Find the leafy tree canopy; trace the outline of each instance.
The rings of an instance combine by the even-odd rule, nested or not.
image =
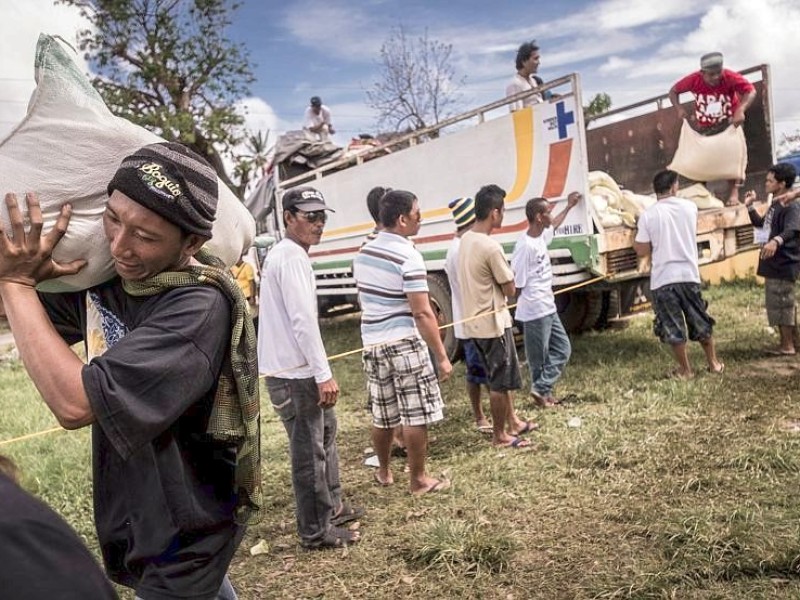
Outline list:
[[[235,147],[252,139],[243,129],[244,116],[236,107],[236,102],[248,95],[250,84],[255,80],[247,49],[226,38],[225,31],[240,3],[223,0],[56,0],[61,4],[77,7],[92,27],[78,32],[78,44],[96,73],[93,83],[113,112],[170,140],[184,143],[209,160],[225,183],[241,197],[256,162],[252,156],[235,155]],[[223,156],[229,157],[234,163],[232,173],[238,182],[234,185],[223,161]]]

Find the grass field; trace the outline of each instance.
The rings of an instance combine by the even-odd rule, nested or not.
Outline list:
[[[542,423],[531,451],[497,451],[473,427],[463,386],[463,365],[457,366],[454,379],[443,386],[447,407],[447,420],[432,431],[430,471],[450,473],[454,486],[446,492],[415,499],[408,494],[400,458],[395,464],[395,486],[386,488],[373,484],[371,469],[362,464],[370,438],[360,361],[356,356],[333,364],[342,392],[338,407],[342,479],[348,499],[369,509],[361,523],[362,543],[344,550],[321,553],[301,551],[297,545],[285,434],[264,396],[263,464],[267,502],[267,518],[249,531],[230,571],[240,598],[513,598],[682,598],[715,599],[800,598],[800,408],[796,391],[800,362],[794,358],[766,359],[759,350],[776,339],[766,328],[762,287],[736,282],[705,291],[718,324],[716,334],[720,355],[727,367],[724,376],[704,374],[700,349],[695,344],[690,355],[699,375],[688,383],[660,378],[672,365],[670,353],[651,336],[651,318],[635,318],[627,328],[574,337],[574,354],[559,391],[576,393],[579,400],[563,408],[535,412],[523,394],[518,397],[519,410]],[[0,447],[22,467],[25,487],[40,496],[71,523],[94,549],[88,432],[56,433]],[[11,359],[0,364],[0,440],[53,427],[54,423],[18,363]],[[324,335],[330,355],[359,345],[357,316],[324,323]],[[252,557],[248,550],[262,540],[267,552]]]

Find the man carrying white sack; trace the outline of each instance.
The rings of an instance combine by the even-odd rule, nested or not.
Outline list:
[[[210,236],[218,199],[217,175],[204,159],[178,143],[158,143],[143,147],[123,160],[108,187],[109,198],[103,217],[104,230],[118,277],[86,291],[60,294],[38,294],[34,286],[40,281],[78,272],[86,263],[82,259],[59,265],[51,255],[69,225],[71,206],[63,206],[55,228],[42,237],[42,214],[35,194],[26,194],[30,223],[28,231],[16,195],[5,195],[12,227],[0,235],[0,293],[21,357],[42,398],[64,428],[76,429],[92,425],[94,516],[106,571],[113,581],[134,589],[137,597],[144,600],[237,598],[226,573],[247,523],[258,519],[261,504],[259,434],[259,393],[254,331],[246,300],[227,269],[200,249]],[[84,340],[89,364],[85,364],[68,346]]]
[[[680,119],[687,120],[694,130],[703,135],[714,135],[724,130],[729,126],[739,127],[745,122],[745,112],[755,100],[756,94],[754,86],[745,78],[737,72],[723,68],[723,55],[717,51],[702,56],[699,71],[690,74],[676,82],[669,91],[669,98]],[[738,188],[743,184],[740,180],[733,179],[728,181],[727,206],[739,204]],[[687,113],[679,103],[679,95],[686,92],[693,93],[695,100],[693,113]]]

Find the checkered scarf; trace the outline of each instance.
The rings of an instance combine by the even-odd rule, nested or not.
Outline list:
[[[258,370],[256,356],[256,337],[246,298],[228,270],[221,261],[206,251],[202,250],[194,257],[204,265],[199,266],[191,265],[180,271],[163,272],[144,280],[123,282],[124,291],[133,296],[151,296],[174,288],[198,285],[211,285],[221,290],[232,303],[232,329],[229,355],[223,363],[207,432],[215,440],[237,444],[235,483],[238,499],[235,516],[238,523],[254,523],[260,521],[263,504],[260,463],[260,404]]]

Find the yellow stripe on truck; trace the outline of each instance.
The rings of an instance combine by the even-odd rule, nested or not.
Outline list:
[[[527,188],[531,175],[533,163],[533,111],[530,107],[512,113],[516,153],[516,179],[513,186],[506,196],[506,203],[511,203],[519,199]],[[368,234],[375,227],[371,221],[324,231],[322,239],[349,234],[360,233],[364,235]],[[430,219],[451,214],[449,208],[445,206],[428,210],[422,213],[422,219]]]
[[[534,137],[533,110],[529,107],[512,113],[513,121],[516,152],[516,179],[512,188],[507,194],[505,202],[510,203],[514,202],[522,196],[527,188],[530,180],[533,164],[533,147]]]

